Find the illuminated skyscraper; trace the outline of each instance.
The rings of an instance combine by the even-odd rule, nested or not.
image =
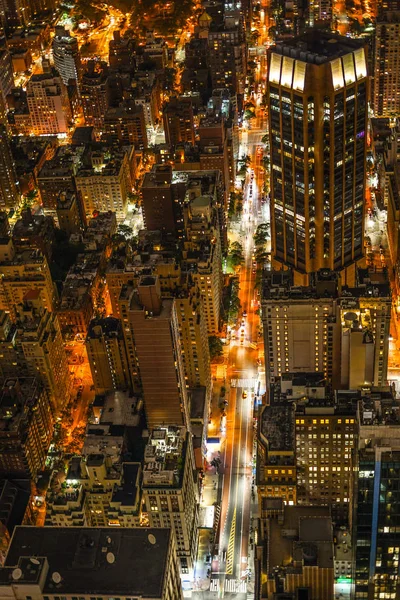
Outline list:
[[[372,106],[375,116],[380,117],[398,117],[400,114],[400,54],[398,44],[400,32],[400,11],[397,7],[395,10],[380,11],[376,23],[376,27],[374,53],[374,82],[372,98]]]
[[[79,90],[80,87],[80,81],[82,72],[81,65],[81,61],[79,51],[78,42],[76,38],[70,35],[70,32],[61,26],[57,26],[55,32],[55,36],[53,40],[52,46],[54,62],[55,66],[62,78],[65,85],[69,84],[70,80],[75,80]]]
[[[8,209],[13,208],[18,204],[19,198],[19,194],[17,182],[17,178],[14,161],[11,151],[9,140],[5,126],[0,124],[0,209]]]
[[[311,30],[302,36],[278,44],[269,52],[269,67],[268,86],[271,159],[271,214],[273,259],[277,264],[295,267],[298,283],[306,283],[310,273],[324,267],[341,271],[346,269],[344,282],[351,283],[354,279],[354,265],[363,257],[363,209],[365,190],[365,166],[368,86],[365,50],[359,42],[317,30]]]

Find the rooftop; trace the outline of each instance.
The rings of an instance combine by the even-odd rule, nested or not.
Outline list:
[[[340,301],[347,298],[363,298],[374,297],[387,298],[391,297],[390,287],[387,274],[384,270],[376,271],[358,268],[356,286],[340,286],[340,281],[336,273],[327,269],[322,269],[314,274],[312,283],[308,286],[295,286],[293,282],[293,274],[291,270],[283,271],[264,271],[263,276],[262,298],[264,301],[291,300],[308,303],[310,299],[339,298]]]
[[[111,502],[116,503],[120,502],[122,506],[131,506],[135,504],[138,499],[138,493],[140,493],[140,483],[139,479],[141,467],[140,463],[124,463],[122,467],[123,469],[123,476],[121,485],[118,485],[113,494]]]
[[[269,453],[278,452],[293,452],[295,447],[294,442],[294,407],[291,403],[281,402],[270,406],[266,406],[262,414],[261,430],[268,442],[268,449]],[[269,458],[268,463],[272,462]]]
[[[45,579],[42,593],[62,595],[79,594],[136,596],[150,598],[161,598],[170,544],[171,531],[167,529],[154,529],[134,528],[130,529],[66,527],[17,527],[13,536],[4,568],[0,570],[0,585],[9,585],[14,579],[20,583],[39,580],[45,558],[49,567]],[[15,570],[18,566],[21,572]]]
[[[392,426],[398,428],[400,421],[400,403],[395,397],[391,388],[387,387],[385,388],[371,388],[368,394],[363,397],[359,403],[359,420],[360,426]]]
[[[321,64],[342,56],[351,53],[360,48],[366,46],[364,42],[317,29],[312,29],[300,36],[293,38],[288,38],[272,47],[271,52],[296,58],[308,63]]]
[[[268,569],[268,573],[272,574],[274,567],[282,567],[286,569],[286,573],[301,573],[303,566],[317,566],[321,568],[333,569],[333,539],[332,524],[329,507],[303,506],[285,506],[283,508],[283,519],[280,523],[276,518],[269,518]]]
[[[171,487],[176,487],[180,485],[184,462],[186,449],[186,441],[187,433],[185,427],[167,426],[169,427],[161,427],[153,430],[148,443],[145,449],[144,460],[143,486],[162,487],[166,486]]]

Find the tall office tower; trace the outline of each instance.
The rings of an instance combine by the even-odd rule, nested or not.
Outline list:
[[[103,128],[104,116],[108,107],[107,96],[108,66],[102,62],[97,62],[90,60],[87,64],[86,69],[83,73],[81,87],[81,100],[86,126],[92,126],[99,131]]]
[[[44,468],[47,455],[53,434],[53,426],[54,422],[51,407],[47,393],[40,382],[35,377],[7,379],[0,391],[0,476],[14,477],[28,477],[34,480],[40,471]]]
[[[128,390],[131,386],[130,377],[121,322],[121,320],[111,317],[100,319],[93,319],[90,324],[86,339],[86,345],[89,362],[96,394],[104,394],[110,391],[117,390]]]
[[[77,38],[71,36],[70,32],[62,26],[55,26],[55,35],[52,42],[53,57],[55,66],[61,77],[65,85],[68,86],[71,80],[75,81],[79,92],[80,88],[80,82],[82,74],[82,68],[80,55]]]
[[[269,72],[267,86],[269,102],[269,130],[271,154],[271,224],[273,260],[280,265],[294,266],[298,282],[305,283],[310,273],[324,267],[344,272],[344,283],[352,283],[356,263],[363,258],[363,224],[366,166],[366,144],[368,83],[365,51],[358,41],[317,30],[311,30],[302,36],[278,44],[269,51]]]
[[[72,381],[70,375],[57,315],[44,310],[39,291],[33,290],[26,294],[23,304],[18,307],[17,328],[15,344],[19,356],[23,355],[28,373],[37,377],[42,381],[51,401],[55,415],[58,415],[69,398]]]
[[[400,406],[391,388],[372,388],[370,395],[361,400],[359,406],[359,447],[356,465],[354,471],[355,484],[354,491],[354,530],[353,537],[355,541],[355,599],[374,600],[378,598],[398,598],[399,590],[400,518],[397,509],[400,499]]]
[[[194,563],[196,559],[198,539],[197,527],[198,523],[198,516],[196,483],[193,477],[194,464],[191,446],[191,434],[183,427],[165,426],[153,430],[145,450],[142,491],[145,508],[150,527],[171,527],[175,534],[177,541],[177,549],[183,580],[192,580]]]
[[[169,146],[173,146],[177,144],[186,142],[192,145],[195,143],[194,119],[192,99],[183,97],[172,97],[165,105],[163,111],[163,119],[166,142]]]
[[[36,135],[53,135],[61,133],[68,133],[70,124],[72,117],[70,104],[66,87],[61,77],[55,69],[50,67],[43,60],[44,66],[44,72],[41,74],[36,74],[32,75],[27,84],[27,101],[32,127],[32,133]]]
[[[139,375],[143,393],[148,428],[154,428],[165,423],[173,425],[189,425],[187,393],[184,376],[179,335],[176,300],[170,298],[162,299],[158,277],[142,276],[136,290],[123,285],[119,301],[121,314],[130,369],[133,377]]]
[[[168,233],[173,233],[178,235],[182,235],[183,226],[181,201],[180,203],[177,187],[173,185],[173,178],[172,167],[169,165],[153,165],[152,171],[145,174],[141,188],[143,207],[143,216],[146,229],[151,230],[157,230]]]
[[[36,600],[56,600],[61,597],[72,598],[79,597],[128,600],[135,598],[151,598],[155,600],[183,600],[183,595],[178,563],[176,539],[171,529],[118,528],[60,527],[25,527],[19,526],[15,530],[4,566],[0,571],[0,596],[9,600],[32,597]]]
[[[267,381],[272,381],[286,371],[304,371],[321,370],[335,389],[355,389],[364,385],[385,385],[387,377],[391,308],[391,291],[386,273],[357,269],[355,287],[342,286],[336,273],[323,268],[311,277],[311,284],[305,287],[293,286],[293,278],[290,272],[273,271],[265,274],[261,301],[265,348]]]
[[[15,207],[18,205],[20,196],[18,186],[17,175],[6,128],[4,125],[0,124],[0,209],[10,209]]]
[[[400,5],[398,9],[390,10],[380,11],[377,18],[376,23],[374,50],[374,72],[372,96],[372,107],[376,117],[391,117],[395,118],[400,116],[400,55],[397,44],[400,34]]]
[[[40,251],[28,249],[19,251],[16,251],[11,238],[2,238],[0,241],[0,270],[2,274],[0,281],[0,308],[10,313],[11,318],[15,321],[17,306],[23,302],[26,294],[33,290],[40,292],[41,301],[46,309],[50,311],[54,310],[57,298],[57,291],[52,279],[49,266],[46,258]]]

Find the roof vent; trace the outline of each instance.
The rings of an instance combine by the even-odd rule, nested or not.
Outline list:
[[[52,575],[52,580],[55,584],[59,584],[61,581],[61,576],[59,572],[54,572]]]
[[[15,568],[12,573],[12,578],[14,581],[18,581],[22,576],[23,574],[21,569],[19,568]]]

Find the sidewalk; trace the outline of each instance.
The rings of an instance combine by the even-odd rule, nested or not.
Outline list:
[[[221,472],[224,461],[225,437],[221,429],[221,410],[219,406],[221,393],[221,386],[226,388],[225,398],[229,397],[229,386],[224,383],[224,378],[219,378],[213,380],[213,390],[210,407],[210,418],[208,430],[208,437],[220,438],[220,446],[216,445],[212,452],[207,455],[207,464],[205,469],[202,489],[200,501],[200,511],[216,504],[220,503],[220,499],[222,482]],[[212,568],[212,562],[214,545],[218,537],[219,523],[216,531],[209,528],[199,527],[199,540],[197,558],[194,571],[193,592],[206,591],[210,588],[210,575]],[[220,473],[216,473],[216,469],[210,464],[212,460],[220,457],[221,461]],[[219,365],[213,365],[213,370],[216,369]],[[206,563],[206,557],[211,557]]]

